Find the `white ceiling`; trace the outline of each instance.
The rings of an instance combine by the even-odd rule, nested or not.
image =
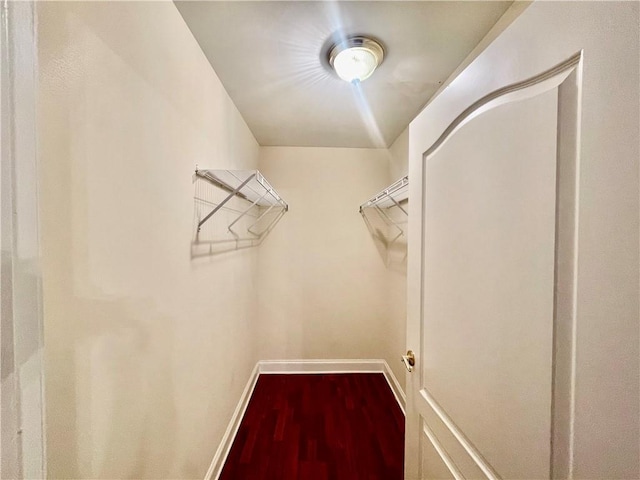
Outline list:
[[[508,1],[415,1],[174,1],[199,44],[259,143],[264,146],[387,147],[396,139],[439,87],[479,42],[512,2]],[[385,59],[377,71],[358,88],[339,79],[329,68],[326,58],[328,50],[337,39],[356,34],[369,35],[379,40],[385,49]]]

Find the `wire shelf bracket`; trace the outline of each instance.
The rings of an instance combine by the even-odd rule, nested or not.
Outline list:
[[[400,251],[404,251],[406,257],[406,244],[404,247],[399,244],[396,246],[393,245],[406,235],[406,226],[408,219],[408,213],[407,209],[409,189],[409,181],[408,175],[401,178],[378,193],[360,206],[359,211],[369,230],[375,238],[382,242],[388,252],[392,246]],[[382,230],[373,223],[376,217],[378,219],[376,223],[382,222]],[[369,216],[367,212],[375,212],[375,216]]]
[[[406,216],[409,213],[400,205],[405,203],[408,199],[408,192],[409,180],[407,175],[398,180],[380,192],[359,207],[362,214],[363,209],[366,208],[376,207],[380,209],[383,209],[395,206],[399,208]]]
[[[257,219],[246,229],[249,233],[259,238],[271,228],[289,208],[287,204],[258,170],[202,170],[196,169],[194,174],[228,193],[207,215],[198,222],[197,228],[198,232],[205,223],[218,212],[225,207],[232,198],[239,198],[248,202],[248,207],[243,210],[235,211],[239,214],[226,228],[233,234],[233,226],[246,215]],[[254,227],[273,210],[276,216],[265,227],[258,231]],[[258,209],[260,213],[256,216],[249,213],[254,209]]]

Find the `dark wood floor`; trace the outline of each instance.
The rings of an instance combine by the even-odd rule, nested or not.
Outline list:
[[[222,473],[220,480],[296,480],[401,480],[403,476],[404,430],[404,417],[383,375],[373,373],[369,374],[342,374],[260,375]]]

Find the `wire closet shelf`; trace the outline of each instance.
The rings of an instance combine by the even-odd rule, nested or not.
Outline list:
[[[359,211],[369,231],[376,242],[387,266],[401,264],[405,261],[407,252],[406,247],[406,230],[408,219],[409,182],[408,176],[404,176],[371,198],[360,206]]]
[[[268,230],[276,221],[270,222],[267,227],[258,232],[253,229],[262,219],[271,213],[278,213],[277,218],[288,211],[288,205],[258,170],[227,170],[195,169],[196,176],[205,180],[226,192],[227,196],[223,199],[203,218],[198,222],[198,231],[213,216],[227,205],[231,199],[238,198],[247,201],[248,205],[244,210],[238,211],[238,215],[228,226],[229,231],[242,218],[256,216],[250,212],[257,210],[261,212],[247,230],[254,235],[259,237]]]
[[[405,215],[409,214],[403,206],[408,199],[409,183],[408,175],[398,180],[380,192],[360,206],[360,213],[363,213],[363,210],[367,208],[386,209],[392,207],[398,207]]]

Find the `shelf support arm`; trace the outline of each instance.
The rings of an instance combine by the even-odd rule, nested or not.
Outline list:
[[[390,200],[406,215],[408,216],[408,212],[397,202],[393,196],[389,195]]]
[[[270,192],[265,192],[262,196],[257,199],[242,213],[228,226],[228,230],[231,230],[233,225],[236,223],[242,218],[259,202]]]
[[[259,233],[257,233],[250,229],[255,225],[255,224],[249,227],[248,231],[259,238],[263,238],[263,235],[271,229],[280,219],[287,211],[283,206],[281,209],[270,223]]]
[[[391,245],[399,238],[404,235],[404,231],[399,227],[397,223],[392,220],[381,208],[376,205],[374,208],[383,219],[384,222],[386,218],[386,223],[392,225],[398,230],[398,234],[387,244],[387,248]]]
[[[275,204],[269,207],[266,211],[255,220],[255,222],[250,225],[247,229],[250,233],[254,234],[259,236],[261,234],[256,234],[256,233],[252,231],[252,228],[265,216],[275,207]]]
[[[198,231],[200,231],[201,226],[212,216],[218,211],[233,197],[237,195],[240,190],[254,178],[256,174],[253,173],[244,181],[237,187],[217,206],[202,220],[198,223]]]
[[[395,221],[390,218],[378,205],[374,206],[375,209],[383,219],[384,222],[392,225],[402,232],[402,229],[398,226],[398,222]]]

